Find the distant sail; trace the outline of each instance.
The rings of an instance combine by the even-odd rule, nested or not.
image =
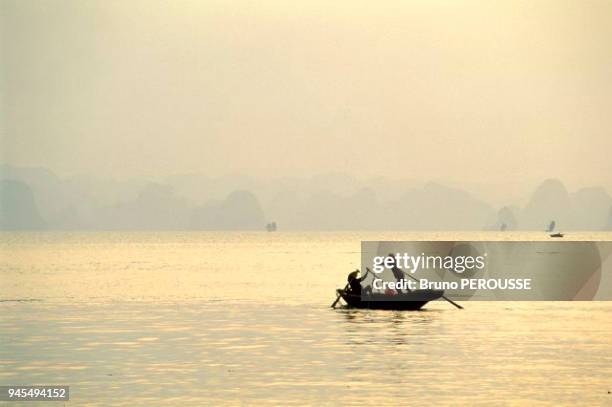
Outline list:
[[[271,222],[266,225],[266,230],[269,232],[273,232],[277,230],[277,226],[276,222]]]
[[[556,223],[553,219],[549,225],[547,230],[546,231],[546,232],[550,232],[554,231],[554,230],[556,226]]]

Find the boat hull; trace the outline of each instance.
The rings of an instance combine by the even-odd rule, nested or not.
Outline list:
[[[386,310],[420,310],[426,304],[441,297],[445,292],[441,290],[418,290],[407,293],[395,295],[373,294],[368,296],[354,295],[344,290],[339,290],[336,291],[346,303],[349,308],[373,309]]]

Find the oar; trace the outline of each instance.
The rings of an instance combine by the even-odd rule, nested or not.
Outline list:
[[[337,294],[337,297],[333,303],[332,302],[331,308],[335,308],[336,304],[337,304],[341,297],[340,294]],[[344,289],[345,290],[347,290],[349,286],[349,283],[347,283]]]
[[[464,309],[462,306],[456,303],[450,299],[443,295],[441,297],[459,309]],[[405,276],[407,276],[420,283],[420,280],[409,274],[400,269]],[[367,270],[369,271],[368,267]]]

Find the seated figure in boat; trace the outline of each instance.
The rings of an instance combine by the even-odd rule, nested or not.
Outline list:
[[[361,296],[363,292],[363,294],[368,295],[372,293],[372,289],[371,286],[362,287],[361,283],[365,280],[368,274],[369,270],[367,270],[363,277],[358,277],[361,272],[357,269],[350,273],[347,278],[348,283],[349,287],[349,294]]]

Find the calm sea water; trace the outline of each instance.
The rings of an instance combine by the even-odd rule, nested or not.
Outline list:
[[[0,233],[0,384],[63,384],[71,386],[71,405],[175,405],[264,404],[279,405],[374,403],[385,405],[473,404],[540,405],[612,405],[612,302],[469,302],[461,312],[444,302],[435,302],[419,313],[331,309],[335,288],[344,286],[346,274],[359,266],[360,240],[465,239],[533,239],[541,236],[480,233],[407,234],[393,233],[142,233]],[[609,234],[579,234],[576,239],[611,239]]]

